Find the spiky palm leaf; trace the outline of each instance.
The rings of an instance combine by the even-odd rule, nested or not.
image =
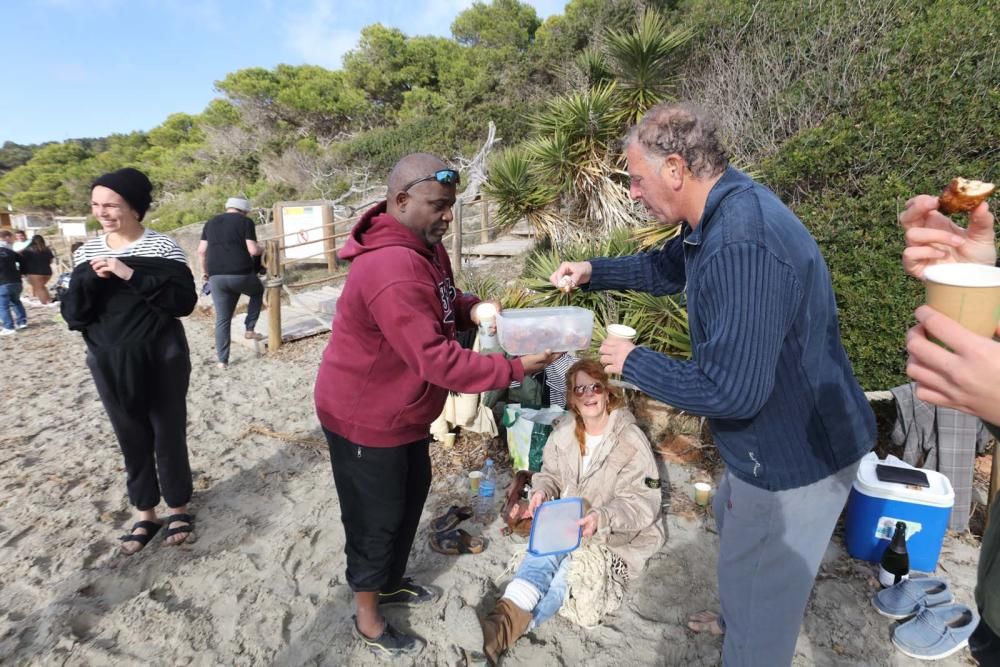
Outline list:
[[[659,224],[653,224],[640,227],[633,232],[632,237],[637,243],[641,249],[646,250],[660,247],[666,242],[678,235],[681,229],[680,225],[674,225],[666,226]]]
[[[599,49],[592,47],[587,47],[578,53],[574,62],[577,67],[583,74],[589,86],[591,87],[608,83],[613,81],[614,75],[610,68],[605,54]]]
[[[548,235],[563,225],[564,221],[550,206],[559,198],[558,188],[541,177],[531,158],[523,148],[517,147],[502,151],[491,158],[489,165],[489,179],[483,185],[483,192],[497,203],[496,224],[502,229],[514,226],[523,218],[540,233]]]
[[[654,10],[647,10],[641,16],[632,30],[609,30],[606,39],[606,48],[610,65],[626,112],[625,117],[629,123],[634,123],[652,106],[671,97],[680,82],[680,77],[672,67],[671,56],[692,38],[693,31],[686,29],[669,32],[665,19]]]
[[[606,153],[611,144],[619,138],[621,132],[619,98],[616,91],[614,82],[609,82],[581,92],[571,92],[560,96],[550,101],[544,110],[532,118],[535,128],[541,136],[562,133],[579,154]]]
[[[636,329],[636,341],[644,345],[671,355],[686,359],[690,358],[691,352],[687,311],[680,298],[673,296],[656,296],[646,293],[628,291],[621,294],[622,302],[621,309],[624,323]]]

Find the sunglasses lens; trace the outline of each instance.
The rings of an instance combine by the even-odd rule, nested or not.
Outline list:
[[[449,169],[437,171],[434,176],[438,183],[447,185],[458,184],[459,182],[459,175],[457,171]]]

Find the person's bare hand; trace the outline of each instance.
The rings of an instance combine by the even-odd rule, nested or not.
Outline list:
[[[926,268],[934,264],[962,262],[992,265],[996,260],[996,242],[993,226],[994,219],[985,201],[969,213],[969,225],[963,228],[938,211],[938,197],[919,195],[909,199],[899,217],[899,221],[905,231],[906,248],[903,253],[903,265],[908,274],[921,279]]]
[[[544,353],[525,355],[520,357],[524,369],[525,375],[530,375],[539,372],[565,354],[561,352],[554,353],[547,349]]]
[[[109,278],[113,275],[123,280],[128,281],[134,273],[133,269],[128,266],[116,258],[110,258],[100,257],[91,260],[90,264],[97,275],[101,278]]]
[[[546,496],[544,492],[540,491],[535,491],[532,495],[524,514],[525,516],[533,518],[535,512],[540,505],[545,502]]]
[[[992,423],[1000,423],[1000,383],[996,382],[1000,374],[1000,343],[972,332],[929,306],[922,306],[916,310],[917,324],[907,332],[907,350],[909,354],[907,373],[917,384],[916,397],[927,402],[960,410]],[[929,338],[939,340],[951,349],[946,349]],[[995,334],[1000,335],[1000,326]]]
[[[552,285],[560,289],[565,289],[567,278],[572,288],[588,283],[591,280],[592,268],[591,262],[563,262],[550,277],[550,281]]]
[[[597,531],[598,525],[598,515],[591,511],[576,523],[583,528],[581,534],[583,538],[589,538]]]
[[[600,357],[600,361],[604,368],[605,372],[612,374],[621,374],[628,354],[636,347],[631,341],[620,338],[608,337],[602,344],[599,350]]]

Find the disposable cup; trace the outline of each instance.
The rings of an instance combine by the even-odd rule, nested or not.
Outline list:
[[[478,494],[479,490],[479,486],[482,475],[481,471],[476,470],[468,473],[471,493]]]
[[[695,494],[695,503],[700,506],[705,506],[708,504],[712,488],[710,484],[703,482],[698,482],[694,484]]]
[[[981,264],[959,263],[931,265],[924,270],[926,289],[926,303],[979,335],[993,337],[1000,319],[1000,268]]]
[[[637,332],[634,328],[621,324],[611,324],[607,326],[607,336],[632,341],[635,337]]]
[[[454,446],[456,438],[456,433],[445,433],[443,436],[443,442],[444,446],[449,448]]]

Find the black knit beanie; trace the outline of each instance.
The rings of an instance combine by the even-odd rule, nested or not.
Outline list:
[[[94,181],[91,189],[97,186],[104,186],[119,194],[138,214],[138,219],[141,221],[148,210],[152,200],[152,184],[146,175],[137,169],[127,167],[101,176]]]

